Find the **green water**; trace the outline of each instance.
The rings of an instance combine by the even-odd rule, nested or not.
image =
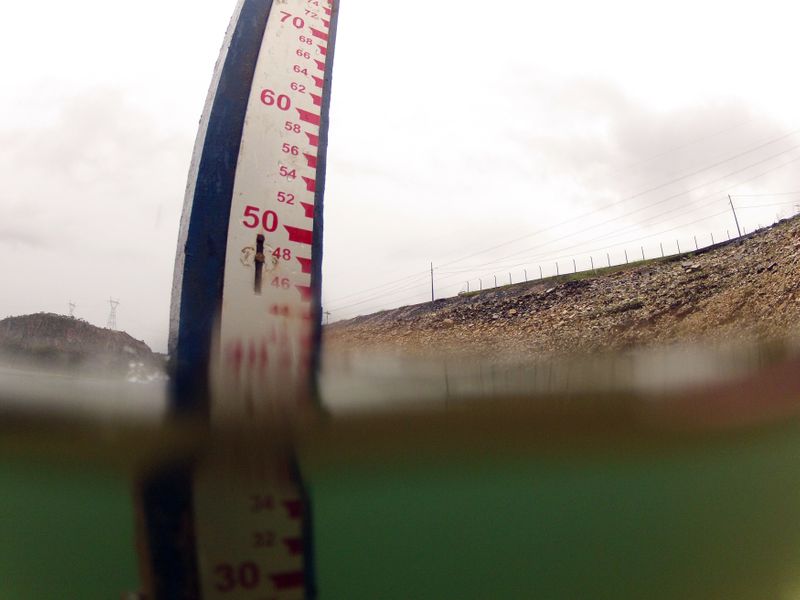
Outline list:
[[[621,451],[484,457],[423,459],[410,443],[405,456],[390,460],[343,461],[309,468],[319,598],[355,600],[496,599],[514,598],[561,599],[787,599],[800,597],[800,432],[793,426],[748,437],[731,437],[712,443]],[[0,599],[113,599],[138,587],[130,482],[108,471],[46,466],[34,461],[0,460]]]
[[[734,440],[709,447],[645,452],[632,457],[598,456],[594,458],[537,458],[468,464],[456,461],[401,466],[348,466],[322,472],[312,479],[318,583],[321,599],[450,599],[467,600],[507,598],[568,599],[763,599],[795,598],[800,580],[800,436],[785,430],[749,440]]]
[[[129,481],[124,477],[107,471],[82,469],[78,467],[48,466],[39,461],[0,461],[0,598],[11,600],[58,600],[77,599],[118,600],[123,592],[138,589],[138,578],[134,539],[133,509]]]

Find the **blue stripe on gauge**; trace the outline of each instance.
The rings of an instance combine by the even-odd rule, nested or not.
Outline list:
[[[171,407],[174,413],[183,414],[210,411],[208,372],[211,345],[222,296],[226,248],[232,196],[244,122],[253,79],[272,0],[245,0],[231,40],[209,116],[207,131],[199,165],[185,248],[179,248],[185,255],[181,290],[177,345],[173,368]]]

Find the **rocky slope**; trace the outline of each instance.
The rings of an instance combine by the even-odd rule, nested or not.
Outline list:
[[[163,371],[163,359],[157,355],[143,342],[135,339],[126,333],[96,327],[85,321],[56,314],[39,313],[30,315],[11,317],[0,320],[0,364],[15,367],[41,367],[54,370],[128,377],[139,379],[145,378]]]
[[[390,310],[337,323],[325,328],[325,343],[330,351],[376,347],[426,353],[437,352],[541,357],[622,349],[681,341],[763,339],[797,333],[800,322],[800,218],[793,218],[736,240],[693,253],[628,266],[605,274],[566,276]]]

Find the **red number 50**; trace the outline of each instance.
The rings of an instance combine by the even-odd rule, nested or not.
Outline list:
[[[274,232],[278,226],[278,214],[271,210],[266,210],[259,217],[260,209],[255,206],[249,205],[245,207],[244,214],[243,224],[247,227],[252,229],[258,227],[260,223],[265,231],[269,232]]]

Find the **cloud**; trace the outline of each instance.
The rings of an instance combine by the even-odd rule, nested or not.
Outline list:
[[[55,118],[42,123],[23,123],[19,127],[0,130],[0,179],[5,183],[0,194],[0,248],[6,249],[0,262],[7,277],[7,290],[0,302],[0,314],[52,310],[62,312],[68,298],[77,299],[84,318],[103,323],[109,295],[121,298],[120,323],[125,326],[126,307],[131,330],[158,346],[166,326],[172,261],[192,142],[190,135],[176,134],[142,110],[135,108],[121,91],[106,88],[86,91],[61,104]]]
[[[6,183],[0,197],[3,205],[5,240],[13,233],[41,238],[41,231],[47,231],[50,242],[93,248],[124,247],[130,240],[137,249],[140,245],[135,238],[151,234],[160,208],[175,203],[175,192],[181,192],[190,140],[163,132],[146,113],[139,112],[127,103],[123,94],[112,90],[95,90],[70,99],[61,109],[53,124],[0,131],[0,176]]]
[[[540,183],[569,180],[576,184],[573,189],[577,196],[563,201],[585,200],[598,205],[656,188],[666,191],[684,189],[747,166],[797,144],[800,138],[777,139],[789,132],[786,126],[736,99],[723,99],[667,110],[659,110],[635,101],[610,81],[542,79],[527,81],[519,75],[516,93],[508,98],[505,113],[515,117],[504,124],[516,155],[525,157],[528,176],[538,179]],[[636,205],[652,200],[652,194],[642,194]],[[777,142],[759,148],[772,140]],[[675,180],[675,185],[663,185]]]

